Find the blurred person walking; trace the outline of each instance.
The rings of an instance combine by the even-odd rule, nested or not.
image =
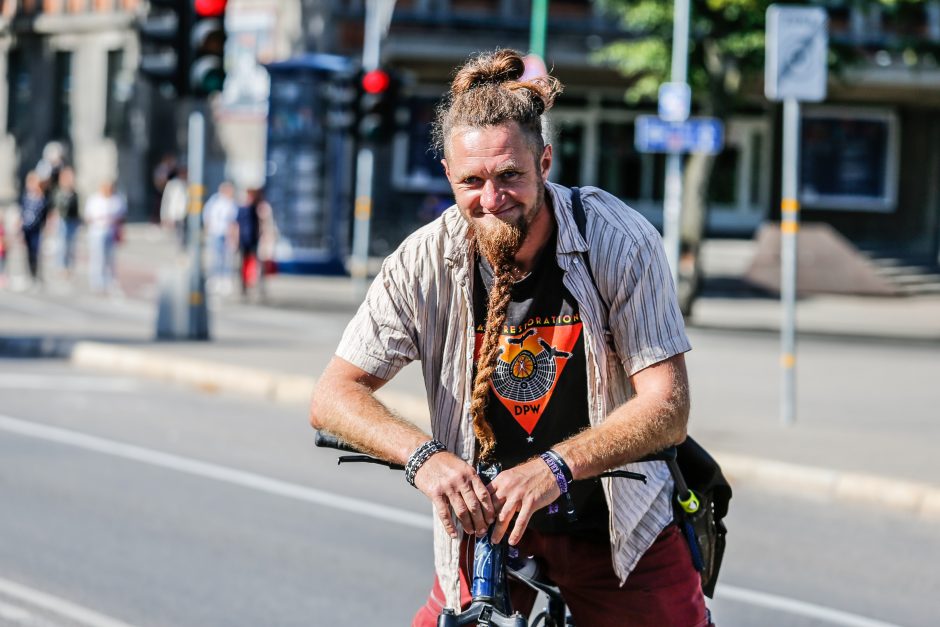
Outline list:
[[[166,185],[169,181],[177,176],[179,165],[176,156],[172,153],[164,153],[160,160],[154,168],[152,176],[153,192],[150,217],[152,222],[156,223],[160,223],[162,218],[161,212],[162,200]]]
[[[219,185],[218,190],[207,201],[203,211],[203,218],[209,243],[210,259],[210,286],[215,290],[227,293],[231,288],[231,266],[230,261],[238,211],[238,206],[235,200],[235,189],[231,182],[225,181]]]
[[[51,206],[58,221],[58,228],[61,248],[60,253],[60,266],[67,277],[71,277],[74,264],[75,238],[82,221],[79,206],[79,202],[75,187],[75,178],[74,171],[71,167],[67,166],[60,171],[58,178],[58,185],[51,196]]]
[[[42,231],[47,219],[49,204],[38,173],[31,170],[26,176],[24,184],[24,191],[21,201],[21,228],[27,252],[27,258],[30,278],[35,286],[40,282],[39,261]]]
[[[6,285],[6,276],[5,272],[6,260],[6,253],[7,249],[6,244],[6,232],[4,223],[5,219],[4,211],[0,209],[0,288],[5,287]]]
[[[45,189],[51,200],[51,196],[58,187],[61,173],[67,166],[67,161],[66,150],[63,144],[57,141],[50,141],[43,148],[42,155],[35,168],[36,172],[43,184]]]
[[[163,190],[160,208],[160,220],[164,227],[174,232],[182,248],[185,249],[187,241],[187,233],[186,222],[188,198],[188,173],[187,168],[182,166],[177,169],[175,176],[167,181]]]
[[[123,197],[115,193],[115,183],[109,179],[101,185],[98,191],[89,198],[85,204],[84,217],[87,228],[89,255],[89,282],[91,289],[97,293],[105,293],[113,289],[113,283],[115,275],[114,250],[118,233],[126,213],[126,204]]]
[[[246,203],[238,207],[237,218],[238,242],[241,264],[240,274],[242,296],[247,297],[249,288],[257,283],[262,296],[264,289],[263,285],[265,272],[263,265],[259,259],[259,245],[266,234],[269,240],[272,221],[272,209],[263,196],[263,190],[259,188],[253,188],[246,191]]]

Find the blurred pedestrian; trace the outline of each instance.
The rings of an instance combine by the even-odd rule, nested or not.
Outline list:
[[[163,226],[174,233],[180,244],[184,249],[187,241],[186,222],[188,199],[188,172],[186,167],[180,165],[175,175],[166,182],[161,199],[160,212],[160,219]]]
[[[203,216],[210,254],[210,285],[213,289],[224,292],[230,290],[231,270],[230,262],[238,209],[235,199],[235,189],[231,182],[225,181],[219,185],[217,192],[210,196],[203,210]]]
[[[115,183],[109,179],[101,185],[98,191],[85,202],[84,217],[87,229],[89,262],[89,282],[91,289],[97,293],[105,293],[115,288],[113,284],[115,276],[114,250],[117,237],[126,213],[126,204],[123,197],[115,193]]]
[[[153,172],[152,179],[154,194],[151,209],[151,220],[155,223],[161,222],[161,207],[163,194],[168,181],[176,177],[179,165],[176,156],[172,153],[168,153],[163,154],[160,160],[155,167]]]
[[[238,208],[237,217],[238,242],[241,264],[240,274],[242,295],[247,298],[249,288],[259,283],[259,291],[263,292],[264,268],[259,259],[259,245],[263,234],[263,228],[271,224],[272,220],[272,211],[270,205],[264,200],[263,191],[259,188],[253,188],[246,191],[246,202]],[[270,231],[269,227],[264,230]]]
[[[48,217],[48,202],[44,192],[39,174],[31,170],[26,176],[24,184],[24,191],[21,201],[21,227],[26,247],[29,272],[30,277],[34,284],[38,284],[40,280],[39,261],[42,231]]]
[[[0,210],[0,287],[5,287],[6,283],[6,276],[5,272],[6,262],[6,242],[4,221],[5,221],[4,211]]]
[[[58,185],[51,197],[51,206],[58,221],[58,227],[61,248],[60,253],[60,265],[67,277],[71,276],[74,263],[75,239],[78,230],[81,224],[81,217],[78,198],[75,188],[75,180],[74,171],[71,167],[67,166],[60,171],[58,178]]]
[[[43,149],[42,156],[36,165],[35,170],[40,179],[49,200],[59,185],[59,180],[62,170],[68,165],[66,150],[63,144],[57,141],[51,141],[46,144]]]

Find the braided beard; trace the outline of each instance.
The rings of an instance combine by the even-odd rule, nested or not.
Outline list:
[[[515,256],[525,240],[528,232],[528,221],[521,215],[516,223],[498,221],[485,229],[472,229],[474,238],[480,253],[486,256],[494,270],[494,281],[488,296],[487,316],[484,335],[478,358],[476,375],[471,396],[470,411],[474,433],[479,447],[478,452],[480,461],[490,461],[496,446],[495,435],[485,415],[489,399],[490,381],[495,370],[499,354],[499,334],[504,325],[511,296],[511,287],[514,281]]]

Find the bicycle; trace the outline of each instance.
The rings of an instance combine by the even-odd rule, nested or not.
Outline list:
[[[471,602],[468,608],[458,614],[453,608],[445,608],[438,619],[437,627],[457,627],[474,624],[484,627],[561,627],[574,625],[560,590],[540,574],[537,559],[520,555],[508,542],[506,536],[496,545],[491,540],[492,526],[485,535],[475,541],[471,586]],[[545,595],[546,604],[530,623],[521,613],[513,611],[509,595],[508,579],[520,582]],[[393,470],[404,470],[404,466],[385,461],[365,454],[329,433],[317,431],[315,442],[317,447],[334,449],[352,454],[338,457],[338,463],[370,463],[385,466]],[[501,471],[498,464],[478,465],[477,472],[487,485]],[[626,478],[646,482],[646,475],[620,470],[603,473],[598,476]],[[647,457],[641,461],[675,461],[675,448]],[[565,514],[570,518],[577,515],[569,500]]]

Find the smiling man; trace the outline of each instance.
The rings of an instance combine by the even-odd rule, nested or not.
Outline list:
[[[582,238],[572,213],[573,191],[548,181],[553,149],[543,138],[542,118],[562,88],[552,76],[527,77],[523,57],[505,49],[470,59],[457,73],[435,125],[435,138],[456,203],[437,220],[414,233],[387,259],[317,386],[311,409],[311,422],[384,459],[406,465],[406,479],[427,496],[435,508],[435,585],[428,603],[416,614],[414,626],[434,625],[442,606],[458,608],[469,600],[464,547],[492,525],[494,542],[507,535],[509,543],[542,561],[544,571],[560,588],[578,625],[593,627],[621,625],[709,625],[699,579],[671,513],[672,482],[664,463],[635,461],[684,439],[689,403],[684,354],[689,348],[658,233],[640,215],[603,190],[585,187],[579,191],[588,222]],[[432,435],[397,417],[373,395],[408,362],[421,360],[432,419]],[[486,487],[473,468],[476,461],[499,462],[505,470]],[[646,473],[648,483],[596,478],[611,468]],[[524,611],[535,599],[526,590],[512,589],[513,606]]]

